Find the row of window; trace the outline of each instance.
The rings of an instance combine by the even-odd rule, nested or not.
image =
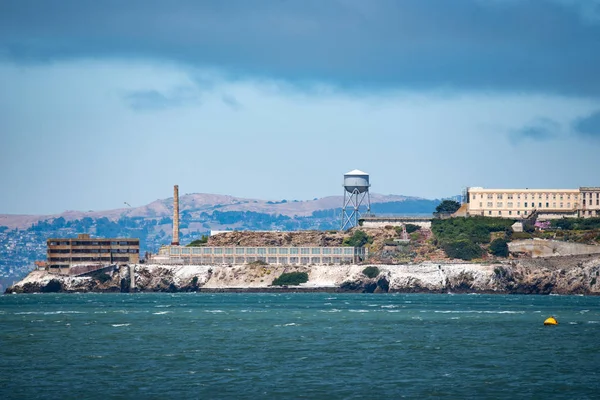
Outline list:
[[[66,241],[52,241],[48,242],[48,246],[139,246],[139,240],[131,240],[129,241],[70,241],[72,242]]]
[[[339,255],[343,254],[348,255],[354,254],[354,248],[350,247],[338,248],[339,247],[328,248],[324,247],[300,248],[279,248],[275,247],[265,248],[250,248],[238,247],[234,248],[228,247],[224,248],[216,247],[170,247],[170,254],[176,255],[180,254],[184,255],[197,254],[213,254],[218,255],[222,254],[229,255],[265,255],[269,254],[276,255],[300,254],[305,255],[331,255],[329,254]]]
[[[538,202],[538,208],[550,208],[550,202],[544,202],[546,203]],[[530,202],[524,202],[523,208],[532,208],[536,207],[534,202],[528,203]],[[556,209],[558,203],[559,207],[557,208],[564,208],[565,203],[560,203],[552,202],[552,208]],[[496,202],[496,208],[503,208],[504,204],[503,202]],[[514,204],[513,202],[507,202],[506,205],[507,208],[513,208]],[[491,202],[487,202],[487,208],[493,208],[493,203]],[[566,208],[571,209],[571,202],[566,203]],[[483,209],[483,203],[481,201],[478,206]],[[521,203],[517,202],[515,207],[521,207]],[[576,206],[576,203],[573,204]],[[585,199],[584,204],[585,206]]]
[[[129,262],[131,258],[127,257],[74,257],[70,258],[50,257],[47,262],[81,262],[85,261],[104,262]]]
[[[505,196],[507,200],[517,199],[535,199],[536,197],[536,194],[522,193],[513,194],[497,193],[489,193],[485,196],[490,200],[495,199],[499,200],[503,200]],[[537,196],[539,200],[543,199],[548,200],[552,197],[552,200],[565,200],[563,199],[571,200],[571,196],[573,196],[573,199],[577,199],[578,195],[574,194],[573,195],[565,193],[554,194],[544,193],[538,193]],[[475,201],[478,194],[472,194],[472,200]],[[484,198],[484,194],[479,194],[479,198],[482,199]]]
[[[206,264],[236,264],[240,265],[250,263],[256,261],[262,261],[271,264],[307,264],[311,263],[316,264],[323,264],[349,262],[348,263],[354,262],[354,258],[342,256],[334,257],[308,257],[297,257],[293,256],[287,257],[247,257],[219,256],[215,257],[211,256],[201,256],[188,259],[191,263]]]
[[[55,249],[51,248],[47,250],[49,254],[68,254],[72,253],[77,254],[100,253],[139,253],[139,249],[80,249]]]

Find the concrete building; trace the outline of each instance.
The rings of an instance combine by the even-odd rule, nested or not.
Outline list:
[[[262,261],[272,265],[307,265],[311,264],[318,265],[352,263],[356,263],[364,260],[367,254],[365,248],[353,247],[279,247],[269,246],[257,247],[240,247],[236,246],[220,247],[201,246],[197,247],[175,246],[162,246],[157,255],[152,256],[149,263],[208,265],[242,265],[257,261]]]
[[[129,264],[135,264],[139,263],[139,239],[125,238],[90,238],[88,234],[79,234],[77,238],[70,238],[66,239],[52,238],[47,240],[47,264],[50,269],[66,269],[78,264],[92,265]]]
[[[490,189],[478,187],[471,187],[466,190],[467,215],[476,215],[506,218],[527,218],[535,214],[540,219],[555,219],[565,217],[600,217],[600,187],[583,187],[579,189]]]

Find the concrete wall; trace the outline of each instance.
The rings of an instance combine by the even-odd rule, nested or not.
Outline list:
[[[564,256],[577,255],[596,254],[600,254],[600,246],[588,245],[582,244],[539,239],[530,239],[526,240],[521,240],[508,243],[509,252],[523,253],[532,257],[541,257]]]
[[[419,226],[423,228],[430,229],[431,227],[431,218],[397,217],[372,217],[362,219],[362,227],[367,228],[381,228],[387,226],[401,226],[407,224],[411,224]]]

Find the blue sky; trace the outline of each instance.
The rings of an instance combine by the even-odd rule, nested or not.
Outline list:
[[[440,0],[220,1],[4,0],[0,5],[0,183],[0,213],[54,213],[69,209],[97,210],[121,207],[125,201],[134,206],[170,196],[173,184],[179,184],[182,193],[202,192],[271,199],[304,199],[342,193],[342,173],[357,168],[370,172],[373,192],[435,198],[459,193],[466,186],[507,187],[571,187],[599,185],[600,138],[600,2],[596,0]]]

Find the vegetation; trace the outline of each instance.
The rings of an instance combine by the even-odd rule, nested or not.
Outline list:
[[[443,243],[442,248],[450,258],[455,258],[469,261],[475,258],[478,258],[482,256],[482,250],[480,246],[470,241],[464,239]]]
[[[489,252],[495,256],[502,257],[508,257],[509,253],[508,245],[506,240],[501,238],[498,238],[491,242],[490,246],[489,247]]]
[[[368,266],[370,267],[366,267],[362,272],[364,275],[371,279],[376,277],[379,275],[380,271],[377,267],[373,266]]]
[[[498,218],[475,216],[477,217],[441,219],[434,219],[432,222],[432,231],[438,243],[439,244],[459,240],[465,240],[481,244],[490,242],[490,234],[493,232],[499,232],[503,231],[508,232],[512,231],[511,227],[515,220]]]
[[[201,238],[193,241],[188,244],[187,247],[198,247],[206,244],[208,240],[209,236],[207,235],[202,235]]]
[[[288,273],[283,273],[277,278],[273,281],[272,286],[281,286],[288,285],[295,286],[304,283],[308,282],[308,274],[305,272],[292,272]]]
[[[451,214],[455,212],[460,208],[460,204],[456,201],[452,200],[444,200],[436,207],[435,211],[436,213],[447,214]]]
[[[600,218],[564,218],[560,219],[551,221],[551,227],[560,229],[565,230],[585,230],[600,229]]]
[[[352,236],[344,239],[343,244],[344,246],[357,247],[362,247],[369,243],[373,243],[373,238],[365,233],[363,230],[358,230],[354,232]]]

